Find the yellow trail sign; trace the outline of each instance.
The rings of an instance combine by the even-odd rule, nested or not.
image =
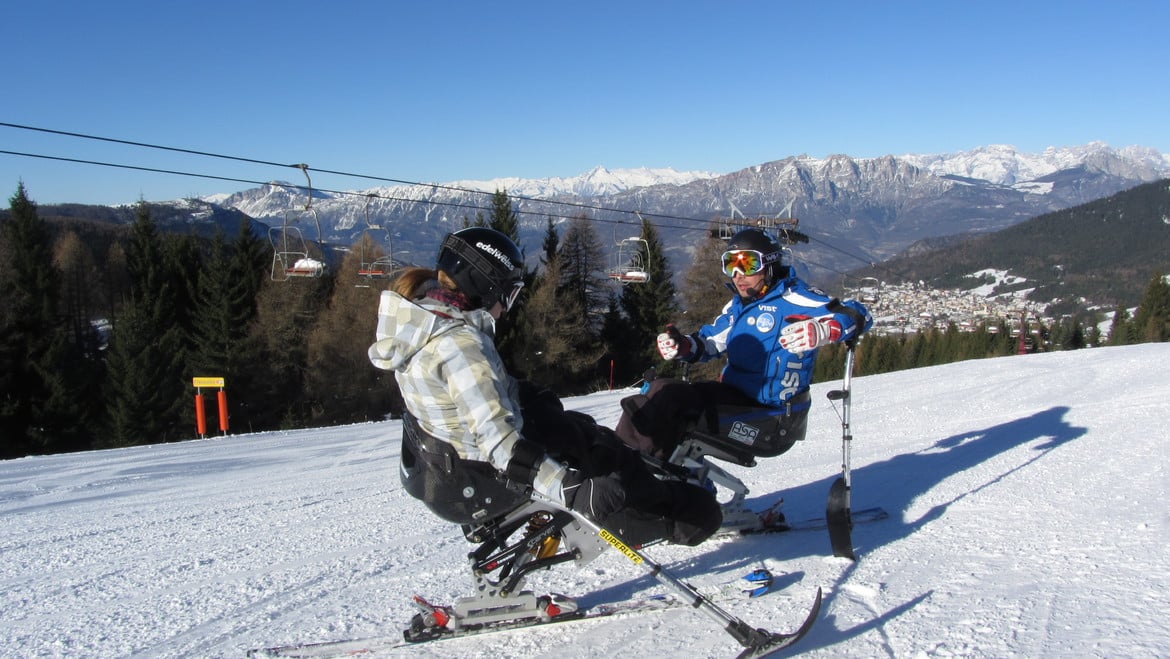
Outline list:
[[[193,386],[197,388],[208,387],[216,387],[223,388],[225,385],[225,378],[221,377],[193,377]]]

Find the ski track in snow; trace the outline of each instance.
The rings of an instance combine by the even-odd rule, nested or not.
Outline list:
[[[784,632],[798,624],[819,585],[826,591],[821,620],[794,649],[815,657],[1170,656],[1170,631],[1162,618],[1170,608],[1166,454],[1169,343],[974,361],[854,379],[853,506],[884,506],[891,518],[854,528],[858,562],[832,557],[825,531],[711,540],[696,548],[661,546],[647,552],[674,574],[700,587],[713,586],[761,565],[774,571],[786,589],[761,598],[722,605],[753,625]],[[0,462],[0,655],[16,657],[240,657],[251,647],[397,633],[412,614],[411,593],[443,603],[470,592],[462,534],[402,492],[397,473],[401,424],[389,421],[332,428],[268,433]],[[740,648],[706,615],[682,609],[460,639],[388,652],[386,656],[451,657],[733,656]],[[824,394],[837,383],[817,384],[808,438],[789,452],[751,469],[732,467],[752,489],[749,499],[762,506],[781,494],[787,514],[796,520],[823,514],[825,497],[840,469],[841,423]],[[615,551],[583,567],[561,566],[530,578],[526,588],[572,594],[586,605],[666,590]],[[565,401],[612,427],[619,414],[620,390]]]

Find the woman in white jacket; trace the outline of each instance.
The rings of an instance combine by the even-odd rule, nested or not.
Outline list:
[[[402,478],[407,490],[443,518],[463,525],[497,516],[527,500],[525,488],[601,522],[630,545],[662,538],[681,544],[698,544],[720,527],[721,515],[713,495],[699,486],[657,479],[650,474],[640,456],[585,414],[565,412],[555,395],[509,376],[494,345],[494,323],[513,306],[523,285],[521,251],[507,236],[491,229],[476,226],[447,235],[439,251],[436,269],[407,269],[381,297],[375,343],[368,350],[373,365],[393,371],[405,402]]]

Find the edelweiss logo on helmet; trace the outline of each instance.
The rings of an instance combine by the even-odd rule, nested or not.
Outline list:
[[[482,241],[475,244],[480,249],[492,255],[498,259],[510,270],[515,269],[515,267],[507,256],[502,252],[496,248]]]

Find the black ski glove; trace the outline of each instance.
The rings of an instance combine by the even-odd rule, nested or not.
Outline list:
[[[596,522],[602,523],[611,515],[624,507],[626,498],[625,490],[615,475],[599,476],[584,478],[580,471],[570,470],[563,479],[562,492],[566,505],[574,511],[581,513]]]

